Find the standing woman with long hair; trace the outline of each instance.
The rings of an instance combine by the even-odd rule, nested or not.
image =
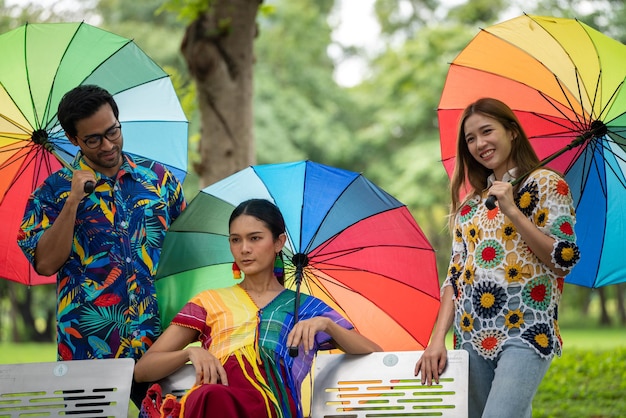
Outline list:
[[[445,335],[454,324],[454,349],[466,349],[470,355],[469,388],[469,418],[505,417],[530,418],[533,397],[554,356],[560,355],[562,343],[558,326],[558,307],[565,277],[580,258],[574,235],[575,214],[568,185],[560,175],[551,170],[543,168],[515,114],[505,103],[492,98],[482,98],[471,104],[464,110],[459,123],[456,164],[451,183],[450,227],[453,241],[450,265],[441,291],[442,297],[436,325],[430,343],[414,369],[425,384],[437,383],[447,361]],[[490,210],[484,205],[490,195],[497,197],[497,206]],[[515,187],[510,183],[518,178],[519,182]]]

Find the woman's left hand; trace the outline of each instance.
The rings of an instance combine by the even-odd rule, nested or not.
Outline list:
[[[316,334],[327,330],[329,322],[333,322],[329,318],[323,317],[316,317],[300,321],[296,324],[289,334],[287,340],[287,347],[296,347],[302,345],[305,351],[305,354],[314,349],[315,339]]]

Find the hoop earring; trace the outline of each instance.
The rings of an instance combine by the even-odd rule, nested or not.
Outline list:
[[[238,280],[241,279],[241,272],[236,262],[233,262],[232,267],[233,276],[234,280]]]
[[[282,256],[282,251],[278,253],[277,252],[274,264],[274,271],[273,269],[274,274],[279,280],[283,278],[284,276],[284,262]]]

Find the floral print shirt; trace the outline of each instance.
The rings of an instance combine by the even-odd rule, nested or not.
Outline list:
[[[97,183],[94,192],[83,199],[77,210],[72,248],[68,258],[57,274],[57,339],[59,360],[126,357],[138,359],[161,333],[153,276],[156,272],[165,232],[185,207],[182,186],[169,170],[155,162],[123,153],[124,161],[116,176],[112,179],[95,171]],[[72,170],[65,168],[50,176],[29,198],[17,242],[33,265],[36,246],[44,232],[53,224],[60,213],[71,187]],[[91,170],[80,153],[73,163],[73,169]]]
[[[559,277],[534,255],[518,233],[513,223],[496,208],[489,210],[484,206],[489,191],[485,190],[482,195],[468,199],[456,214],[450,266],[443,286],[453,286],[455,297],[454,343],[457,349],[468,344],[486,359],[495,359],[507,339],[520,339],[544,358],[560,355],[562,343],[557,323],[558,307],[563,288],[564,278]],[[554,172],[546,169],[537,169],[523,182],[515,199],[517,207],[544,233],[555,239],[551,259],[561,270],[570,271],[579,259],[579,251],[575,241],[574,225],[575,217],[570,190],[564,179]]]

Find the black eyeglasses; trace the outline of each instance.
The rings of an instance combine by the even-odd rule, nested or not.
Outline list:
[[[85,144],[88,148],[93,149],[98,148],[101,144],[104,138],[112,142],[118,141],[121,136],[121,124],[117,123],[119,124],[110,128],[103,134],[97,134],[89,135],[84,138],[80,138]]]

